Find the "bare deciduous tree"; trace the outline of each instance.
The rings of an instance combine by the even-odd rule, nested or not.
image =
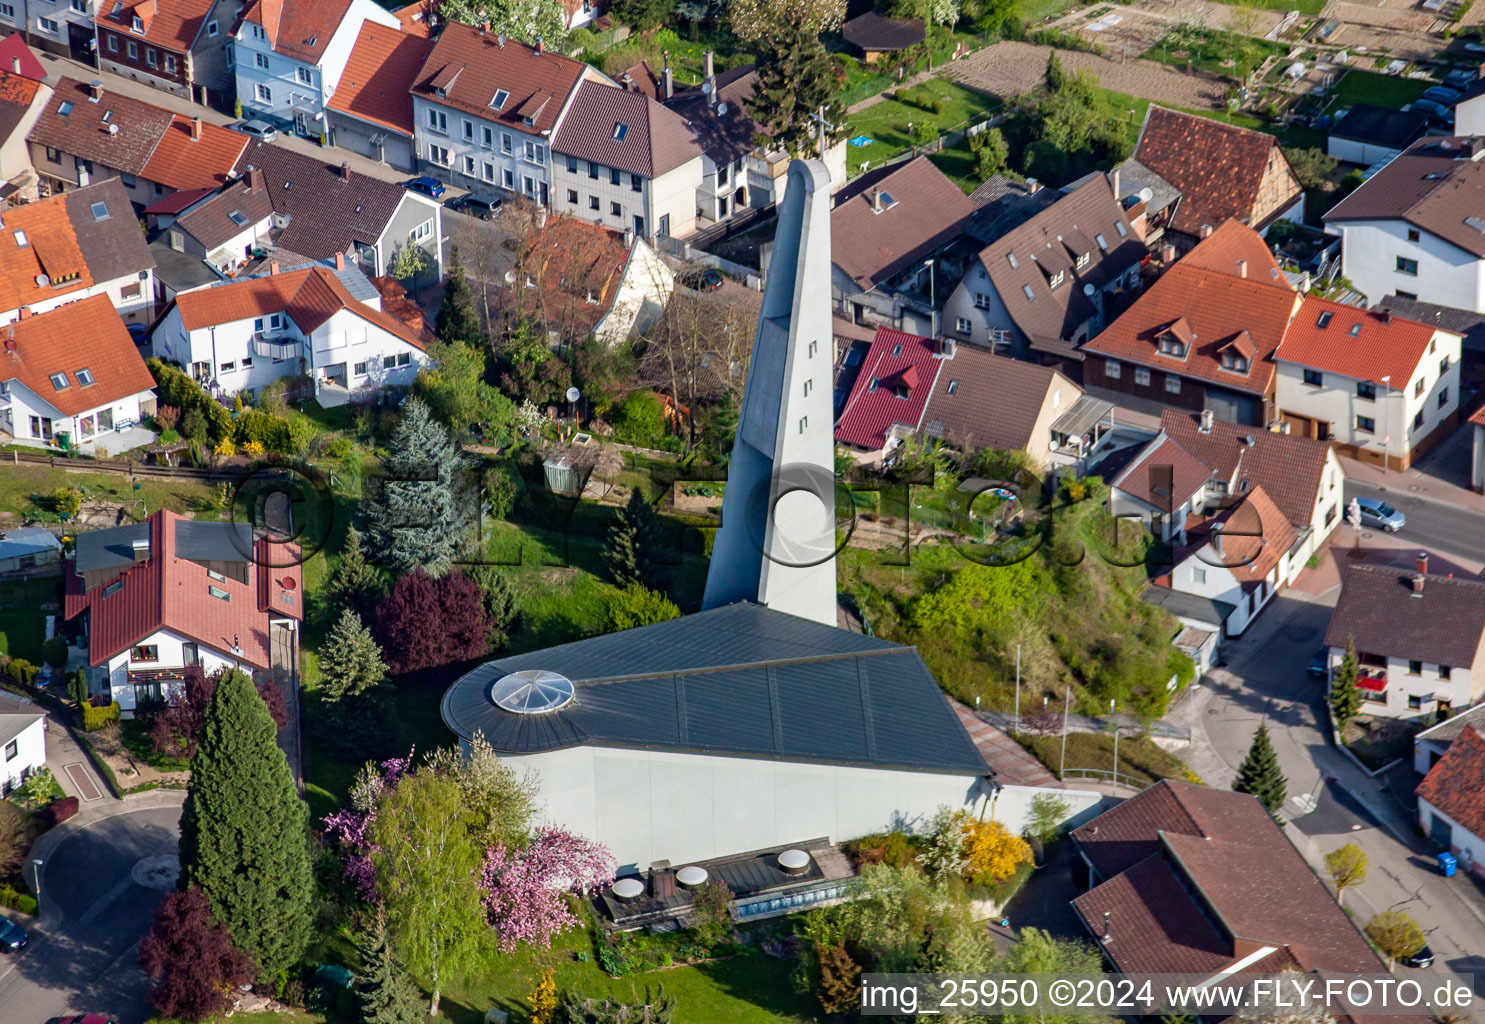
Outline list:
[[[754,334],[754,312],[737,302],[694,294],[678,288],[672,296],[663,315],[645,336],[647,344],[640,361],[640,382],[670,396],[678,405],[685,406],[690,418],[688,442],[696,443],[694,415],[700,402],[741,401]]]

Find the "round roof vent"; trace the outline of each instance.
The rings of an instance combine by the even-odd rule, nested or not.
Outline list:
[[[490,697],[492,703],[509,712],[520,714],[541,714],[557,711],[572,701],[575,693],[572,682],[560,674],[544,670],[521,670],[502,677],[491,686]]]
[[[678,883],[684,887],[691,889],[695,889],[705,884],[709,876],[706,869],[693,865],[681,868],[675,876]]]
[[[642,895],[645,890],[645,885],[640,879],[632,877],[619,878],[613,884],[611,890],[616,897],[626,900],[634,899]]]
[[[783,871],[793,874],[805,871],[810,866],[810,857],[808,853],[799,849],[787,849],[779,854],[777,859],[780,867]]]

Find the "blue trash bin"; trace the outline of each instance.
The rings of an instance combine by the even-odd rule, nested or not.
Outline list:
[[[1440,871],[1445,877],[1455,875],[1457,868],[1457,858],[1450,852],[1445,851],[1438,854],[1437,860]]]

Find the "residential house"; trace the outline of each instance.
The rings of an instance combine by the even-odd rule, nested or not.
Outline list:
[[[1485,691],[1485,582],[1428,572],[1428,555],[1420,552],[1413,569],[1371,565],[1351,565],[1344,576],[1341,593],[1325,635],[1332,671],[1343,659],[1348,642],[1354,641],[1359,659],[1363,712],[1375,716],[1418,719],[1437,713],[1441,716],[1476,703]]]
[[[1186,525],[1192,518],[1219,507],[1223,494],[1215,486],[1215,471],[1163,431],[1146,443],[1118,473],[1105,472],[1110,486],[1110,515],[1117,519],[1136,519],[1167,543],[1181,543]]]
[[[94,692],[110,695],[126,713],[165,700],[180,688],[185,668],[199,664],[205,672],[236,668],[264,672],[294,655],[303,608],[302,578],[297,549],[256,535],[249,524],[232,522],[194,522],[162,509],[144,522],[80,533],[65,576],[65,615],[70,621],[82,617]]]
[[[1467,872],[1485,875],[1485,736],[1476,725],[1469,725],[1462,730],[1439,761],[1431,769],[1416,790],[1419,827],[1436,843],[1456,855],[1459,866]]]
[[[1024,222],[987,243],[944,305],[943,331],[963,342],[995,349],[1006,354],[1064,365],[1075,376],[1082,358],[1078,347],[1100,331],[1139,288],[1141,262],[1148,254],[1105,176],[1098,174],[1076,187]]]
[[[641,238],[689,236],[695,230],[695,194],[703,175],[703,154],[686,120],[644,94],[592,81],[582,81],[552,141],[552,175],[556,210],[619,231],[631,230]]]
[[[275,220],[273,201],[264,171],[256,168],[217,191],[177,193],[146,209],[145,213],[170,249],[194,258],[215,273],[202,284],[233,276],[245,266],[255,252],[273,246],[276,227],[281,225],[282,219]]]
[[[59,80],[28,136],[32,163],[47,190],[62,191],[114,176],[120,179],[132,202],[143,208],[177,190],[218,186],[227,180],[249,140],[242,134],[103,89],[100,83],[85,83],[65,77]]]
[[[1180,205],[1181,193],[1179,189],[1131,156],[1109,173],[1110,183],[1134,230],[1149,248],[1153,249],[1164,242],[1165,232]]]
[[[1378,975],[1385,969],[1378,955],[1260,801],[1249,795],[1180,781],[1163,780],[1075,829],[1071,835],[1092,887],[1072,900],[1073,908],[1109,963],[1121,974],[1179,973],[1195,980],[1216,980],[1244,970],[1262,974],[1285,971]],[[1427,1018],[1397,1016],[1393,1024],[1421,1024]]]
[[[1327,231],[1340,235],[1345,276],[1373,306],[1390,294],[1456,309],[1485,312],[1485,212],[1478,209],[1473,197],[1485,183],[1485,137],[1427,137],[1413,144],[1324,214]]]
[[[995,174],[986,179],[969,195],[974,212],[964,224],[964,232],[982,245],[988,244],[1025,222],[1061,198],[1059,190],[1045,188],[1035,179],[1013,179],[1001,174]]]
[[[1201,239],[1203,228],[1214,228],[1233,218],[1262,234],[1277,220],[1303,221],[1305,192],[1274,136],[1197,115],[1150,105],[1133,156],[1140,164],[1180,191],[1181,197],[1166,228],[1166,238],[1184,251]]]
[[[1480,703],[1441,719],[1438,723],[1417,733],[1414,738],[1414,770],[1421,776],[1425,776],[1439,761],[1455,740],[1466,730],[1485,726],[1485,703]]]
[[[1167,271],[1104,330],[1085,344],[1083,386],[1117,393],[1132,404],[1156,410],[1165,405],[1190,410],[1212,409],[1217,418],[1264,428],[1275,420],[1275,367],[1272,358],[1304,298],[1284,278],[1263,240],[1250,227],[1228,220]]]
[[[1472,428],[1471,463],[1471,487],[1478,492],[1485,493],[1485,406],[1481,406],[1470,418],[1469,422]]]
[[[1476,80],[1466,89],[1462,91],[1461,99],[1454,104],[1455,119],[1454,128],[1457,135],[1464,136],[1485,135],[1485,101],[1481,101],[1485,94],[1485,75],[1477,71]]]
[[[1356,103],[1338,117],[1328,133],[1326,151],[1328,155],[1342,161],[1367,167],[1397,156],[1425,135],[1430,119],[1424,111],[1405,111],[1363,103]]]
[[[7,529],[0,533],[0,574],[29,571],[37,568],[60,567],[62,546],[56,535],[46,528],[40,526]]]
[[[415,123],[415,154],[420,168],[448,176],[463,188],[498,187],[548,206],[551,202],[551,143],[576,95],[580,82],[609,82],[592,66],[544,49],[539,40],[536,46],[454,21],[444,28],[419,74],[412,91]]]
[[[928,401],[953,345],[879,326],[850,392],[837,416],[835,439],[862,462],[875,462],[887,457],[906,439],[919,431]]]
[[[1058,370],[950,343],[922,418],[922,434],[939,439],[969,454],[984,448],[1024,452],[1038,470],[1074,461],[1093,448],[1106,428],[1111,405],[1084,395],[1083,390]]]
[[[22,33],[13,32],[0,39],[0,69],[32,80],[43,84],[48,76],[45,68],[27,43]],[[9,19],[6,15],[0,14],[0,24]]]
[[[390,11],[371,0],[250,0],[234,28],[232,57],[237,95],[245,115],[268,120],[304,137],[323,140],[328,134],[326,110],[340,83],[364,23],[371,22],[399,32],[402,24],[398,12]]]
[[[0,796],[7,796],[33,774],[45,767],[46,757],[45,735],[47,716],[38,712],[0,713],[0,776]]]
[[[831,215],[832,304],[838,315],[860,324],[884,325],[932,336],[940,330],[938,281],[949,276],[947,268],[929,266],[960,239],[963,223],[975,210],[968,197],[924,155],[910,161],[864,174],[836,193]]]
[[[0,57],[0,188],[8,199],[16,195],[23,198],[33,198],[36,193],[37,176],[32,169],[27,137],[41,114],[52,91],[49,86],[28,76],[3,69],[3,57]],[[20,57],[11,57],[15,64],[21,64]]]
[[[501,308],[521,308],[546,328],[554,344],[573,344],[594,336],[612,345],[648,329],[663,313],[674,288],[674,273],[656,251],[632,231],[617,232],[570,217],[547,216],[541,211],[524,236],[517,240],[516,262],[501,293]]]
[[[38,3],[34,0],[0,3],[0,31],[18,38],[28,47],[71,58],[79,63],[94,64],[96,57],[96,34],[95,17],[101,5],[109,0],[58,0],[54,3]]]
[[[872,10],[846,21],[841,27],[841,33],[845,41],[859,53],[863,62],[870,65],[884,59],[890,60],[892,55],[924,42],[926,35],[925,24],[922,18],[893,18]]]
[[[309,375],[314,381],[317,394],[326,387],[347,391],[386,385],[409,386],[420,369],[431,362],[425,350],[432,339],[425,329],[414,328],[382,308],[382,294],[358,268],[347,264],[342,255],[334,267],[315,265],[294,269],[271,264],[269,274],[229,281],[177,295],[151,332],[155,355],[179,363],[216,396],[254,393],[283,376]]]
[[[400,248],[411,243],[422,246],[442,275],[442,207],[438,202],[389,182],[350,170],[345,164],[305,155],[280,147],[255,141],[244,151],[235,169],[239,178],[261,170],[273,203],[276,231],[274,246],[308,260],[333,262],[339,252],[370,276],[386,275]]]
[[[103,444],[106,435],[153,415],[155,407],[154,380],[108,296],[97,294],[34,316],[23,310],[18,320],[0,329],[0,431],[19,441],[47,444]]]
[[[231,27],[241,11],[241,0],[100,0],[96,18],[97,52],[100,68],[194,100],[205,105],[230,106],[235,90],[234,75],[227,56]]]
[[[356,152],[404,171],[415,171],[417,164],[414,148],[415,126],[411,91],[433,46],[427,25],[420,15],[415,19],[404,14],[420,5],[398,11],[400,27],[397,31],[377,21],[364,22],[333,96],[329,99],[327,115],[331,145]]]
[[[1428,324],[1462,336],[1460,374],[1461,384],[1467,393],[1485,385],[1485,313],[1443,306],[1405,298],[1392,294],[1371,307],[1378,311],[1389,311],[1398,316]]]
[[[1292,432],[1332,442],[1343,454],[1374,463],[1385,462],[1393,469],[1404,469],[1448,436],[1457,424],[1460,401],[1461,335],[1386,312],[1377,313],[1311,296],[1306,298],[1273,358],[1278,368],[1276,392],[1279,415]]]

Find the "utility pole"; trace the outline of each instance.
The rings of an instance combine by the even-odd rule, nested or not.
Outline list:
[[[817,109],[816,113],[810,115],[810,119],[817,123],[817,138],[818,156],[823,160],[825,152],[827,132],[835,130],[837,126],[826,119],[825,113],[826,107],[822,105]]]
[[[1062,779],[1065,769],[1065,757],[1071,694],[1070,685],[1066,691],[1066,697],[1062,735],[1061,753],[1060,757],[1058,778]]]
[[[1015,715],[1016,727],[1019,732],[1021,725],[1019,715],[1019,695],[1021,664],[1021,645],[1017,644],[1016,670],[1015,685]]]

